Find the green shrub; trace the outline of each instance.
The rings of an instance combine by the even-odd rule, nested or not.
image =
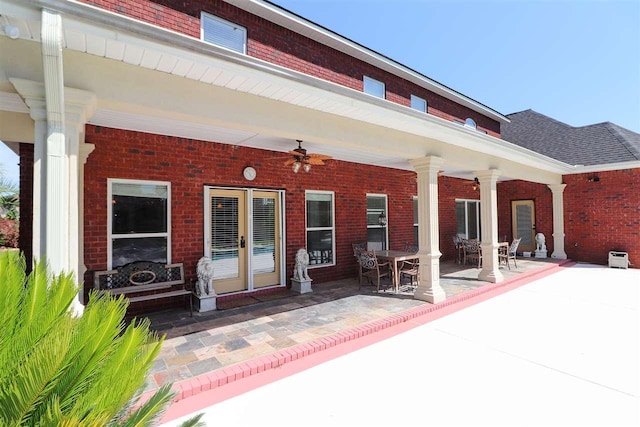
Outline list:
[[[149,320],[135,321],[126,326],[124,320],[127,304],[122,297],[116,299],[105,294],[92,293],[83,315],[79,317],[73,316],[70,307],[79,290],[70,274],[51,275],[44,261],[38,262],[29,276],[25,275],[24,257],[16,251],[0,252],[0,380],[0,426],[148,426],[157,422],[174,397],[169,385],[162,387],[147,402],[140,404],[138,400],[148,372],[161,346],[162,340],[149,330]],[[199,416],[189,421],[186,425],[197,425]]]

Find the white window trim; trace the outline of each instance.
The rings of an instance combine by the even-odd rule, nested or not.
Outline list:
[[[369,95],[373,96],[377,98],[386,99],[386,87],[385,83],[376,79],[364,75],[363,78],[363,92]],[[372,84],[378,84],[382,86],[382,97],[366,92],[367,81],[368,81]]]
[[[243,32],[243,48],[241,53],[246,54],[247,48],[247,29],[243,26],[219,17],[210,13],[205,12],[201,12],[200,23],[200,40],[206,43],[229,50],[235,52],[239,52],[230,48],[211,42],[205,41],[204,36],[204,30],[203,19],[204,17],[215,20],[228,25],[235,27],[239,29]]]
[[[307,235],[309,231],[315,231],[332,230],[332,262],[330,263],[318,265],[309,265],[308,269],[328,267],[336,265],[336,237],[335,206],[335,191],[313,190],[305,190],[305,248],[307,248]],[[307,194],[330,194],[332,202],[332,209],[331,213],[332,217],[332,227],[307,227]]]
[[[482,240],[481,239],[480,217],[480,199],[460,199],[456,198],[455,203],[461,202],[465,202],[465,235],[460,237],[464,238],[468,238],[468,231],[467,227],[469,218],[468,217],[469,212],[467,207],[469,202],[477,203],[476,216],[476,225],[479,232],[478,239]],[[457,229],[457,223],[456,226]]]
[[[365,198],[372,197],[381,197],[385,199],[385,215],[387,219],[387,223],[385,226],[377,225],[371,225],[367,224],[367,229],[372,228],[378,228],[376,229],[384,228],[386,229],[385,238],[385,246],[388,250],[389,246],[389,215],[388,202],[388,198],[387,194],[371,193],[367,193]]]
[[[167,264],[171,264],[171,226],[172,222],[171,209],[171,182],[165,181],[137,180],[127,179],[108,178],[107,183],[107,269],[112,269],[112,239],[137,237],[141,238],[152,237],[167,237]],[[113,193],[112,191],[113,185],[118,183],[129,184],[156,185],[160,186],[163,185],[167,187],[167,231],[164,233],[143,233],[115,235],[112,234],[112,207]]]
[[[410,98],[411,108],[417,111],[421,111],[422,112],[427,113],[428,105],[426,99],[420,97],[413,94],[412,93]],[[420,101],[420,102],[424,103],[424,109],[418,109],[413,107],[413,104],[414,100]]]

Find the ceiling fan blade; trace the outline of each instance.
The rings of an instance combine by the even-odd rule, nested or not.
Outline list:
[[[305,162],[313,165],[323,165],[325,164],[323,159],[314,158],[310,158]]]
[[[308,156],[314,158],[318,159],[327,160],[332,159],[332,157],[327,155],[318,154],[312,153],[313,154],[308,154]]]
[[[297,161],[297,159],[290,159],[286,161],[283,163],[286,167],[287,166],[291,165]]]

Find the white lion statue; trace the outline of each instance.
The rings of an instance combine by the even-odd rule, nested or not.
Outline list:
[[[303,281],[310,281],[311,279],[308,274],[309,256],[307,252],[303,247],[297,251],[295,258],[294,274],[293,275],[294,280]]]
[[[537,245],[536,250],[539,251],[545,251],[547,250],[545,242],[546,242],[546,239],[543,233],[537,233],[535,237],[535,238]]]
[[[198,296],[215,296],[215,291],[213,287],[214,269],[213,261],[207,257],[201,257],[197,264],[197,281],[196,292]]]

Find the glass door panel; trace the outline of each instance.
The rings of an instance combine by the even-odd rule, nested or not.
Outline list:
[[[214,263],[214,290],[219,294],[247,290],[246,269],[247,258],[246,225],[246,199],[245,192],[236,190],[229,190],[209,189],[210,210],[209,245],[210,256]]]
[[[254,288],[258,288],[267,286],[280,284],[280,235],[279,231],[280,227],[279,220],[280,214],[278,193],[274,192],[265,192],[253,191],[252,207],[253,211],[252,226],[253,231],[252,240],[252,268]]]
[[[535,217],[534,200],[526,200],[522,201],[512,201],[512,228],[514,239],[522,238],[518,250],[525,252],[532,252],[535,248],[535,242],[534,238],[535,232]]]

